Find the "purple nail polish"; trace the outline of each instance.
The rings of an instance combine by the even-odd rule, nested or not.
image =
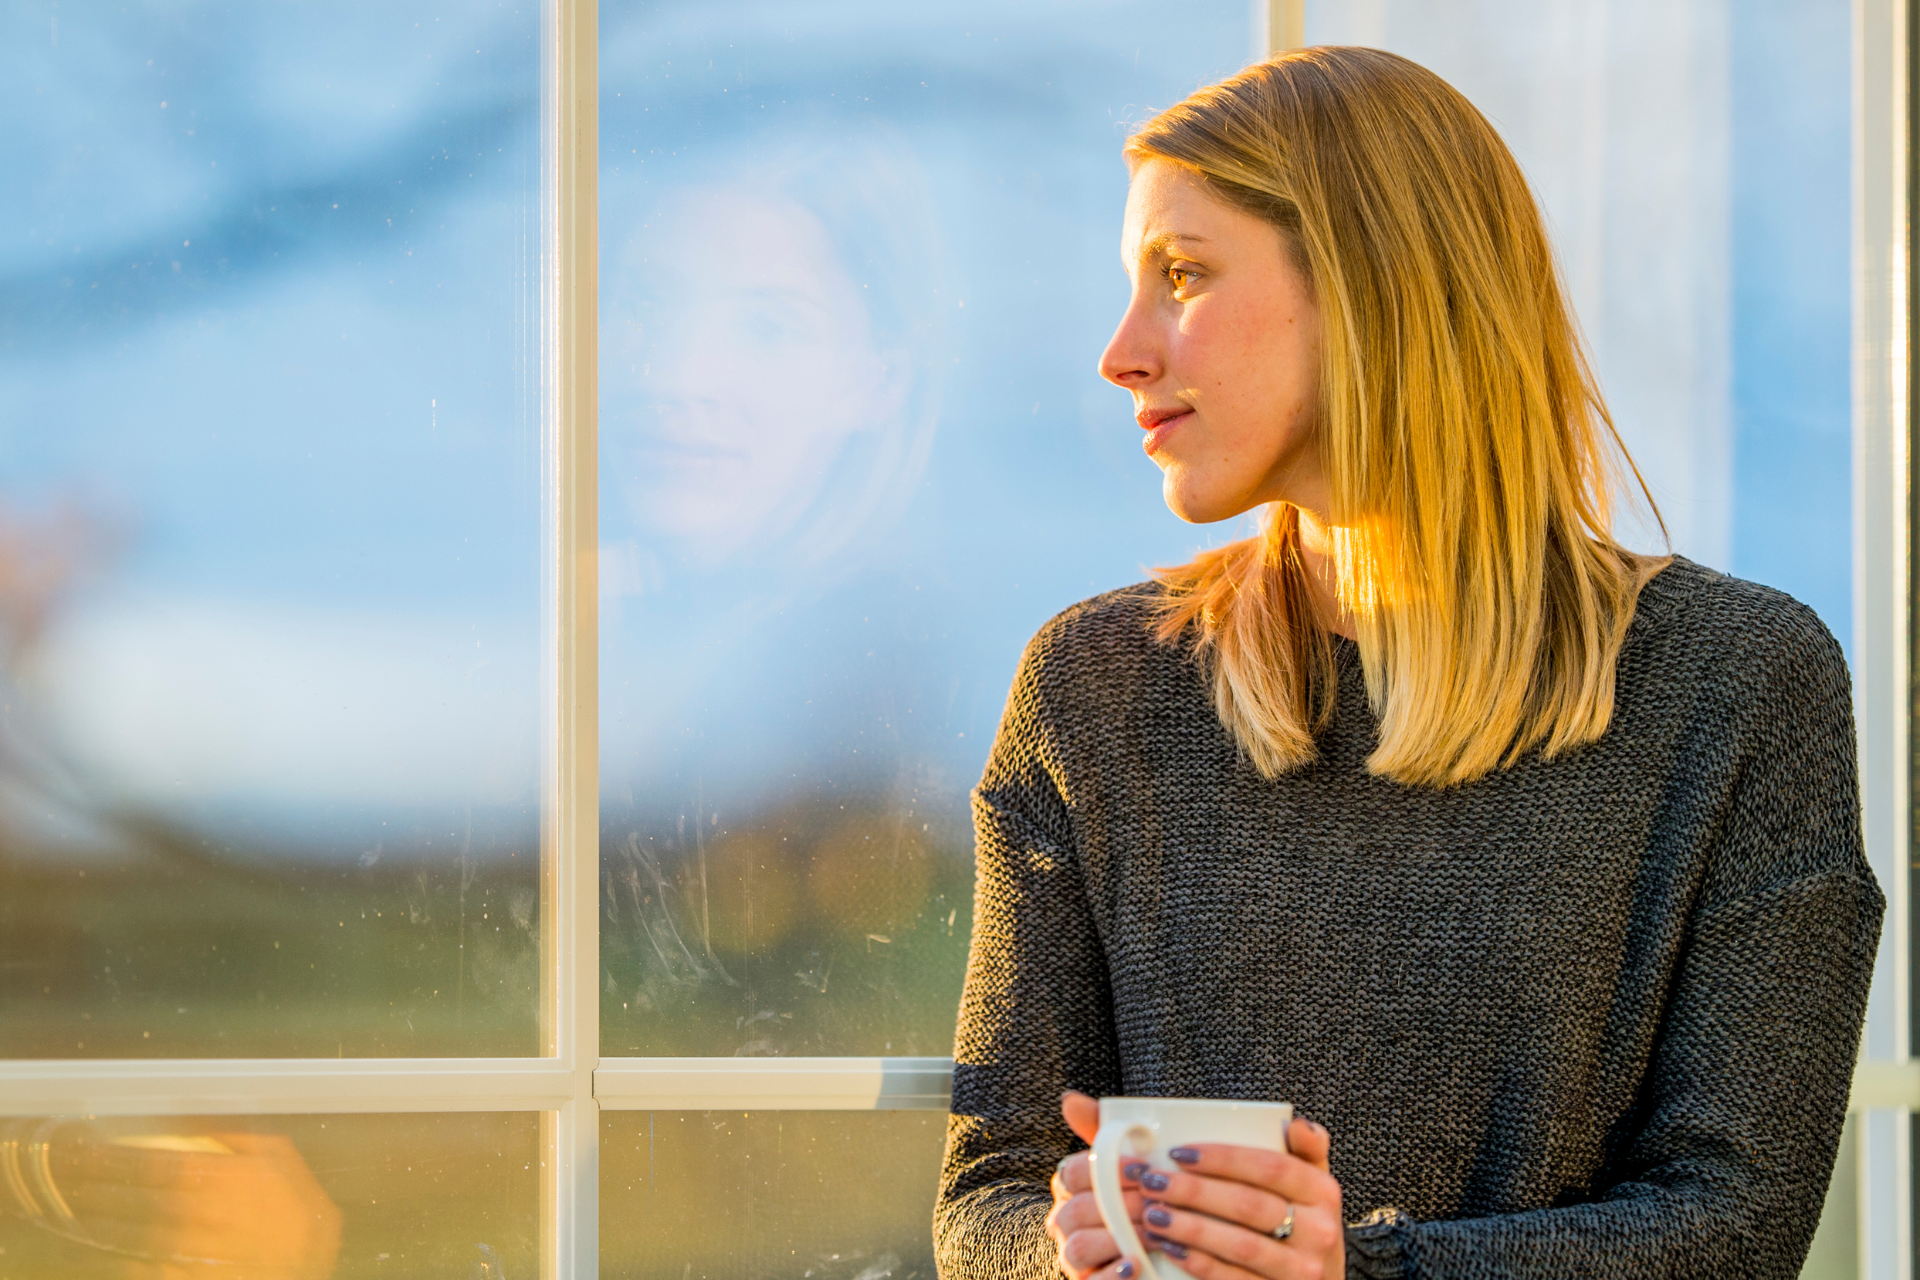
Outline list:
[[[1191,1165],[1197,1163],[1200,1157],[1199,1153],[1195,1148],[1184,1146],[1171,1149],[1168,1154],[1172,1160],[1184,1165]]]
[[[1134,1162],[1123,1166],[1122,1172],[1124,1177],[1130,1180],[1138,1181],[1145,1172],[1149,1169],[1149,1165],[1144,1162]]]
[[[1138,1270],[1131,1259],[1124,1259],[1116,1269],[1116,1274],[1123,1280],[1132,1280]]]
[[[1186,1246],[1177,1243],[1170,1240],[1162,1239],[1159,1245],[1163,1252],[1177,1259],[1183,1259],[1187,1257],[1189,1252]]]
[[[1170,1211],[1158,1205],[1153,1205],[1145,1210],[1143,1216],[1145,1221],[1152,1226],[1163,1228],[1171,1226],[1173,1222],[1173,1217]]]
[[[1141,1186],[1153,1191],[1165,1191],[1171,1183],[1167,1174],[1155,1171],[1144,1174],[1139,1180]]]

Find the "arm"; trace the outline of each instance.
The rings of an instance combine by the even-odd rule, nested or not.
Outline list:
[[[1665,1002],[1662,1026],[1633,1110],[1610,1135],[1608,1160],[1587,1203],[1473,1218],[1418,1223],[1391,1209],[1347,1231],[1345,1269],[1352,1280],[1554,1280],[1564,1277],[1791,1278],[1799,1271],[1820,1213],[1842,1124],[1883,904],[1862,852],[1850,704],[1839,650],[1815,623],[1802,652],[1760,661],[1735,655],[1753,683],[1727,686],[1745,721],[1724,738],[1737,769]],[[1293,1200],[1278,1162],[1239,1148],[1203,1146],[1185,1170],[1156,1171],[1141,1186],[1176,1208],[1163,1231],[1193,1251],[1181,1264],[1200,1280],[1289,1279],[1312,1272],[1261,1237],[1274,1217],[1258,1215],[1261,1189]]]
[[[1620,1160],[1619,1177],[1594,1204],[1451,1222],[1383,1224],[1350,1237],[1349,1274],[1357,1277],[1796,1276],[1820,1214],[1844,1113],[1880,910],[1878,891],[1850,875],[1837,873],[1730,904],[1698,922],[1651,1075],[1640,1121]]]
[[[1350,1234],[1349,1275],[1363,1277],[1795,1277],[1801,1265],[1824,1200],[1843,1119],[1884,903],[1862,851],[1849,691],[1838,649],[1821,628],[1800,651],[1774,663],[1748,737],[1747,760],[1695,911],[1639,1104],[1592,1204],[1430,1224],[1386,1223]]]
[[[1062,1091],[1071,1087],[1098,1095],[1121,1091],[1104,952],[1090,914],[1065,802],[1047,763],[1036,640],[1024,660],[974,805],[977,845],[975,919],[959,1021],[952,1112],[934,1230],[939,1270],[944,1280],[1057,1277],[1057,1249],[1044,1224],[1054,1202],[1049,1183],[1059,1162],[1079,1145],[1059,1112]]]

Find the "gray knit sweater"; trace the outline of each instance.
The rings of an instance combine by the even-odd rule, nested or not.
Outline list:
[[[934,1232],[944,1280],[1057,1277],[1054,1247],[1042,1229],[1054,1164],[1077,1146],[1057,1110],[1063,1087],[1092,1093],[1288,1100],[1329,1128],[1348,1219],[1352,1277],[1794,1277],[1818,1220],[1843,1118],[1884,900],[1863,857],[1848,676],[1840,649],[1812,612],[1783,595],[1677,560],[1645,587],[1620,660],[1615,720],[1602,741],[1548,762],[1532,758],[1461,789],[1411,789],[1368,775],[1363,763],[1375,738],[1355,648],[1342,641],[1338,713],[1313,767],[1267,782],[1235,751],[1192,656],[1151,640],[1152,585],[1097,596],[1052,620],[1028,646],[974,804],[978,835],[977,914],[959,1024],[952,1116]]]

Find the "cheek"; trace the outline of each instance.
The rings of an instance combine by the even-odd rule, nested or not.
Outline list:
[[[1234,304],[1194,310],[1181,334],[1183,371],[1187,383],[1205,399],[1219,426],[1273,428],[1275,415],[1290,419],[1310,397],[1318,378],[1318,357],[1308,320],[1291,311],[1281,312],[1269,305]]]
[[[1239,398],[1260,375],[1270,319],[1254,308],[1244,306],[1216,305],[1192,308],[1182,320],[1174,354],[1185,380],[1197,392],[1210,397]]]

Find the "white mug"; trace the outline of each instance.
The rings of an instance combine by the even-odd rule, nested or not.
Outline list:
[[[1142,1160],[1164,1169],[1174,1166],[1167,1152],[1176,1147],[1201,1143],[1224,1143],[1286,1152],[1286,1133],[1292,1117],[1291,1103],[1136,1097],[1108,1097],[1100,1100],[1100,1122],[1090,1157],[1093,1192],[1102,1217],[1125,1256],[1142,1261],[1146,1270],[1138,1280],[1193,1280],[1165,1253],[1148,1253],[1127,1212],[1121,1184],[1121,1167]]]

